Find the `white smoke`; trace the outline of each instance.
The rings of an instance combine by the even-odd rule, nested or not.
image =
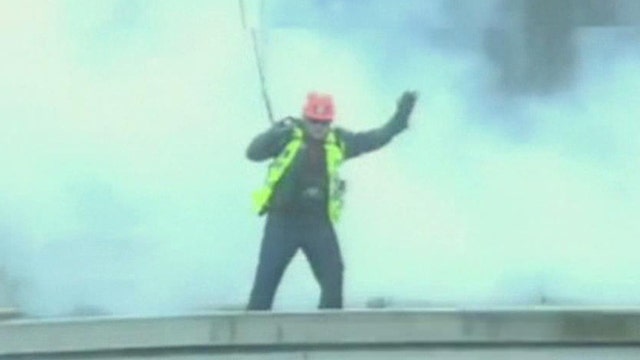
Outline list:
[[[638,51],[618,31],[584,32],[576,40],[583,56],[576,89],[547,98],[499,97],[491,92],[492,67],[478,50],[473,28],[487,20],[489,4],[471,9],[446,7],[443,1],[351,4],[344,1],[322,2],[322,9],[307,1],[278,1],[264,9],[270,31],[260,36],[276,116],[298,115],[307,90],[329,91],[337,98],[339,124],[357,131],[382,125],[393,112],[397,97],[407,88],[422,92],[410,128],[382,151],[348,162],[343,172],[349,183],[347,211],[338,229],[347,268],[345,290],[347,307],[360,307],[371,297],[384,296],[401,302],[472,305],[539,303],[542,298],[559,303],[625,304],[640,302],[635,242],[640,230],[633,217],[639,209],[637,160],[640,147],[634,93],[640,83]],[[3,165],[0,180],[0,257],[8,275],[17,285],[17,304],[29,314],[56,315],[100,309],[117,314],[169,313],[245,303],[253,279],[263,222],[250,212],[250,193],[263,180],[265,165],[247,162],[243,153],[251,137],[267,127],[249,35],[242,29],[238,3],[122,1],[117,0],[52,2],[28,1],[0,3],[0,45],[5,55],[0,63],[0,124]],[[314,309],[319,291],[307,264],[298,256],[286,274],[276,301],[277,309]],[[428,28],[450,29],[464,19],[472,19],[446,41],[434,39]],[[248,23],[255,26],[258,2],[247,1]]]
[[[1,12],[8,21],[2,21],[3,81],[1,103],[4,164],[0,182],[3,190],[2,212],[12,215],[4,221],[11,231],[2,240],[2,251],[9,260],[8,271],[20,284],[16,299],[25,312],[46,315],[64,314],[79,308],[101,308],[114,313],[141,313],[175,311],[235,302],[245,297],[257,247],[258,220],[250,214],[249,191],[262,174],[247,163],[242,154],[251,134],[247,129],[262,127],[263,117],[249,43],[240,25],[237,6],[203,3],[103,1],[47,3],[29,1],[4,5]]]
[[[580,57],[576,85],[571,91],[544,97],[502,96],[492,93],[493,68],[478,50],[480,40],[474,33],[490,20],[491,4],[469,10],[445,7],[443,2],[430,2],[432,12],[419,12],[424,2],[400,2],[406,17],[395,16],[397,8],[389,4],[387,17],[380,17],[377,6],[364,7],[347,19],[351,4],[340,2],[325,6],[303,2],[309,6],[292,14],[284,11],[269,39],[272,51],[270,69],[285,93],[297,84],[329,89],[338,95],[340,120],[344,126],[362,130],[380,125],[392,113],[395,100],[404,89],[418,88],[422,95],[410,128],[387,148],[344,166],[350,182],[347,210],[339,231],[347,266],[346,295],[351,306],[360,306],[372,297],[389,298],[398,305],[458,305],[462,306],[548,303],[612,305],[637,304],[640,300],[640,275],[633,264],[638,262],[634,244],[640,229],[633,218],[639,208],[637,180],[638,127],[633,107],[640,66],[638,47],[633,45],[633,29],[578,29],[575,38]],[[300,260],[282,289],[281,302],[299,295],[302,303],[310,304],[309,288],[299,288],[311,275]],[[425,14],[422,32],[406,20],[410,14]],[[429,38],[428,29],[443,29],[450,42]],[[319,18],[334,19],[323,29]],[[306,18],[312,20],[310,27],[304,27]]]

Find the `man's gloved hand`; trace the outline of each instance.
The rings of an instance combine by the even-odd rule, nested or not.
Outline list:
[[[397,121],[401,124],[403,128],[407,127],[409,118],[417,101],[418,95],[417,91],[405,91],[398,100],[397,104],[396,117]]]
[[[397,103],[397,110],[399,114],[406,115],[410,115],[417,100],[418,94],[416,91],[405,91],[399,99]]]
[[[274,123],[270,131],[274,133],[279,138],[286,138],[290,137],[293,131],[294,127],[294,119],[291,117],[286,117]]]

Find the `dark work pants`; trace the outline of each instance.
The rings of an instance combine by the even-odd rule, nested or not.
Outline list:
[[[274,213],[268,215],[261,247],[255,279],[248,306],[248,310],[271,310],[275,293],[285,270],[298,249],[302,250],[310,263],[313,274],[320,285],[321,295],[319,308],[342,308],[343,262],[334,229],[329,219],[325,216],[316,216],[291,213]]]

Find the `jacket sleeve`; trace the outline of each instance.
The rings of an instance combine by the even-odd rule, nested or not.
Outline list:
[[[343,141],[345,148],[345,158],[347,159],[355,157],[365,153],[374,151],[381,148],[390,142],[392,138],[407,128],[407,123],[409,115],[396,112],[386,124],[378,128],[362,132],[353,132],[343,129],[336,129],[338,135]]]
[[[246,153],[247,159],[258,162],[266,160],[275,157],[284,149],[292,134],[292,127],[287,125],[277,124],[266,131],[258,135],[252,140],[247,149]]]

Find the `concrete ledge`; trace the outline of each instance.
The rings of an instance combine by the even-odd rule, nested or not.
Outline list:
[[[13,308],[0,308],[0,320],[15,318],[19,316],[20,316],[20,312],[17,309]]]
[[[379,347],[428,346],[510,346],[514,344],[531,346],[544,345],[611,345],[640,346],[640,309],[600,309],[534,308],[530,309],[514,309],[398,311],[393,310],[375,311],[337,311],[306,313],[222,313],[156,318],[100,318],[65,320],[13,320],[0,323],[0,355],[119,352],[129,350],[184,349],[267,348],[305,347],[338,349],[342,347],[374,346]]]

